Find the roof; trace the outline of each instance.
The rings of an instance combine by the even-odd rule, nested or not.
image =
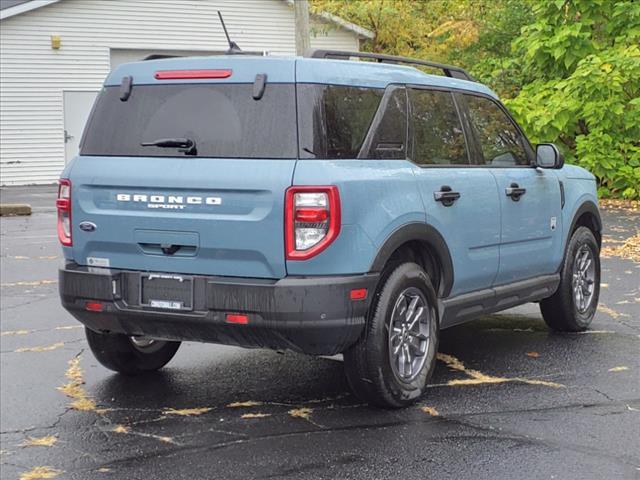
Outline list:
[[[0,21],[12,17],[16,15],[37,9],[60,1],[62,0],[0,0]],[[374,33],[368,30],[332,14],[324,12],[310,14],[313,16],[322,19],[354,33],[361,38],[374,39]],[[292,6],[295,0],[284,0],[288,5]]]
[[[222,55],[220,56],[185,57],[135,62],[121,65],[111,72],[105,81],[105,86],[115,86],[120,85],[124,76],[133,76],[135,85],[145,85],[177,83],[185,83],[184,79],[174,80],[156,80],[155,75],[156,71],[171,70],[192,70],[223,69],[232,71],[232,75],[226,78],[211,80],[189,80],[189,83],[253,83],[257,72],[266,73],[269,83],[291,83],[296,82],[378,88],[384,88],[391,84],[421,85],[450,88],[481,93],[497,98],[496,94],[487,87],[479,83],[445,76],[427,74],[413,67],[395,64],[358,61],[322,59],[303,57],[260,57],[245,55]]]

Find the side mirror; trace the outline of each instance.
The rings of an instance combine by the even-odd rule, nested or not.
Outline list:
[[[564,165],[564,159],[562,154],[554,143],[546,143],[537,145],[536,150],[536,166],[541,168],[552,169],[561,169]]]

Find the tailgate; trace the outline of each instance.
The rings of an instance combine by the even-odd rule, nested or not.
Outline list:
[[[286,276],[284,254],[284,192],[290,185],[295,163],[294,159],[247,159],[194,158],[184,157],[80,157],[75,163],[71,177],[73,187],[72,202],[73,258],[79,264],[148,271],[266,278],[281,278]]]

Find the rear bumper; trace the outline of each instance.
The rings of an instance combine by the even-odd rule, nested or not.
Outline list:
[[[280,280],[251,279],[184,275],[193,281],[192,308],[188,311],[177,311],[140,306],[140,278],[148,272],[89,268],[70,263],[59,271],[59,289],[63,306],[88,328],[96,331],[148,336],[161,339],[208,342],[259,348],[288,349],[308,354],[329,355],[342,352],[357,340],[364,327],[366,313],[378,279],[378,274],[323,277],[287,277]],[[228,313],[248,315],[248,324],[230,324],[225,320]],[[367,298],[360,300],[350,300],[350,290],[367,288]],[[102,302],[102,311],[98,312],[86,310],[87,302]]]

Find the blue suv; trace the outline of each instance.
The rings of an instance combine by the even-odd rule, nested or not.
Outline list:
[[[86,328],[88,342],[97,359],[108,368],[129,375],[159,369],[173,357],[181,340],[296,351],[317,356],[343,353],[347,379],[357,396],[382,407],[401,407],[419,399],[434,368],[440,330],[486,314],[529,302],[539,302],[545,322],[556,331],[586,330],[594,315],[599,297],[601,226],[594,175],[565,163],[553,144],[532,146],[495,94],[459,68],[403,58],[350,52],[317,51],[308,57],[285,58],[230,55],[215,57],[154,59],[120,66],[108,76],[85,129],[79,154],[62,173],[57,202],[59,235],[66,263],[59,273],[61,302]],[[425,74],[425,69],[437,69],[445,75]]]

